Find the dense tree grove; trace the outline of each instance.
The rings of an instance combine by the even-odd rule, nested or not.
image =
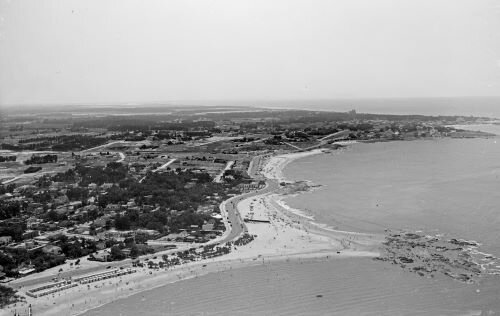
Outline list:
[[[33,156],[24,162],[24,163],[28,165],[33,164],[39,164],[52,163],[56,163],[58,159],[58,156],[56,155],[52,155],[48,154],[48,155],[41,156],[35,155],[31,155]]]
[[[0,162],[11,162],[16,161],[17,157],[15,156],[0,156]]]
[[[101,185],[105,183],[114,183],[124,179],[127,177],[127,173],[128,171],[126,166],[120,163],[116,162],[112,162],[103,167],[88,167],[81,165],[77,165],[75,169],[79,175],[81,179],[80,186],[86,186],[92,183],[96,183],[97,185]]]
[[[15,241],[20,241],[22,240],[22,236],[26,228],[26,225],[22,223],[11,223],[9,224],[0,226],[0,236],[10,236]]]
[[[215,193],[222,192],[222,186],[212,183],[210,175],[206,173],[194,173],[190,171],[171,171],[164,173],[152,173],[141,183],[134,181],[124,181],[120,182],[120,187],[110,191],[100,202],[105,203],[115,201],[133,199],[139,205],[147,203],[154,204],[158,203],[161,207],[167,207],[173,209],[180,209],[184,210],[188,209],[195,210],[204,201],[206,197]],[[186,186],[191,182],[194,186]]]
[[[34,173],[39,171],[42,170],[42,167],[36,166],[32,166],[28,167],[28,168],[24,170],[24,173]]]
[[[2,265],[7,276],[14,277],[18,275],[18,268],[24,266],[33,265],[36,271],[42,271],[65,262],[65,256],[45,253],[40,249],[33,251],[28,251],[25,249],[9,249],[8,251],[0,252],[0,265]]]
[[[0,220],[7,219],[19,215],[21,210],[19,202],[13,202],[5,203],[1,202],[0,205]]]
[[[8,185],[0,185],[0,195],[7,193],[12,193],[16,187],[15,184],[10,184]]]
[[[18,145],[3,143],[0,145],[0,149],[20,151],[21,150],[43,150],[66,151],[76,151],[90,148],[102,145],[106,143],[108,139],[104,137],[98,137],[90,135],[61,135],[59,136],[43,137],[20,140]]]
[[[76,182],[77,176],[74,169],[70,169],[63,173],[59,173],[52,177],[51,180],[57,182],[72,182],[72,183]]]
[[[9,287],[2,285],[0,285],[0,308],[2,308],[10,304],[12,304],[18,301],[19,301],[19,297],[16,295],[16,291],[13,289]]]
[[[51,237],[51,241],[58,245],[61,249],[62,253],[68,258],[73,259],[79,258],[94,252],[97,251],[96,242],[92,240],[88,240],[83,238],[72,237],[70,238],[62,234]]]

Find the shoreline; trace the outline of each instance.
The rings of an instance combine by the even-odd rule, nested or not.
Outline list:
[[[283,176],[283,169],[294,160],[313,155],[322,153],[321,148],[306,152],[285,154],[260,159],[261,174],[266,178],[266,189],[243,197],[236,205],[240,218],[268,219],[269,224],[261,223],[245,222],[246,230],[255,237],[253,241],[243,246],[234,247],[229,254],[214,258],[187,263],[167,270],[159,269],[137,268],[137,273],[94,283],[86,287],[80,286],[40,299],[27,298],[27,303],[20,306],[12,306],[0,312],[0,315],[10,315],[12,309],[22,310],[23,306],[31,303],[37,315],[81,315],[91,310],[139,293],[183,280],[208,274],[260,264],[267,262],[286,261],[293,259],[309,259],[329,257],[335,258],[358,257],[375,257],[379,256],[378,247],[381,241],[380,236],[333,230],[319,226],[313,221],[314,217],[304,216],[303,211],[290,208],[283,200],[288,195],[282,192],[280,182],[293,183]],[[157,256],[161,259],[161,254],[156,254],[147,257]]]

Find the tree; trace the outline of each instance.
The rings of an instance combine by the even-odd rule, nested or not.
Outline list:
[[[137,246],[138,245],[133,244],[130,248],[131,248],[130,256],[133,257],[137,257],[141,254]]]
[[[47,218],[51,221],[58,221],[60,218],[59,214],[54,210],[52,210],[48,212],[46,216],[47,216]]]
[[[0,285],[0,308],[3,308],[8,305],[16,302],[20,299],[19,298],[16,294],[15,290],[9,287],[2,285]]]
[[[125,258],[125,256],[122,251],[119,247],[115,245],[116,246],[111,247],[111,256],[113,260],[121,260]]]
[[[119,230],[129,230],[131,225],[130,219],[128,215],[124,215],[124,216],[117,215],[115,219],[115,228]]]

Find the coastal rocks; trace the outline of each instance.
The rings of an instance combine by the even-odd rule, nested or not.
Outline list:
[[[453,239],[445,239],[440,236],[430,236],[422,233],[408,232],[393,233],[389,232],[382,246],[381,256],[374,259],[398,265],[405,270],[413,272],[424,277],[434,277],[437,272],[459,281],[467,283],[475,283],[482,273],[495,274],[500,273],[497,268],[500,260],[492,255],[483,253],[477,250],[480,245],[476,242],[452,238]]]

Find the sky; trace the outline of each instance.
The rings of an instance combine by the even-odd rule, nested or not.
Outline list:
[[[140,103],[182,100],[313,99],[481,96],[500,96],[500,1],[484,0],[201,0],[165,0],[161,1],[103,0],[0,0],[0,106],[27,104],[72,104]]]

